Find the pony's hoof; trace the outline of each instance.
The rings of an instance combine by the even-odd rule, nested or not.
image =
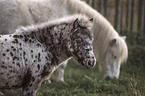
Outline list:
[[[4,95],[0,90],[0,96],[3,95]]]
[[[61,83],[65,85],[68,85],[68,83],[64,81],[56,81],[57,83]]]
[[[66,85],[69,85],[63,80],[54,80],[54,82],[58,83],[62,83]]]
[[[50,80],[47,81],[49,84],[53,82]]]
[[[68,85],[68,83],[67,82],[63,82],[63,84]]]

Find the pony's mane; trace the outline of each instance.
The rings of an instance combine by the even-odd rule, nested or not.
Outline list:
[[[103,59],[106,53],[106,52],[110,45],[109,45],[112,39],[116,38],[117,39],[119,43],[118,43],[119,45],[117,49],[120,55],[121,62],[127,61],[126,60],[128,56],[128,51],[127,46],[125,42],[119,35],[107,19],[94,9],[92,8],[84,2],[79,0],[67,0],[67,3],[66,3],[68,7],[67,9],[68,9],[70,13],[76,13],[87,14],[87,16],[95,18],[94,19],[92,30],[94,33],[94,40],[96,40],[94,44],[94,53],[95,51],[99,54],[96,54],[99,61],[99,59]],[[61,6],[63,5],[64,7],[64,2],[66,2],[65,0],[61,0],[59,1]],[[57,1],[59,0],[54,0]]]
[[[128,49],[124,39],[121,37],[118,38],[118,44],[119,42],[118,46],[119,44],[118,49],[118,55],[120,55],[121,59],[121,63],[125,62],[126,63],[128,56]]]
[[[81,25],[82,26],[87,27],[89,29],[93,28],[92,27],[92,22],[90,22],[89,18],[87,16],[83,15],[75,14],[77,15],[67,16],[61,18],[46,22],[35,25],[34,24],[29,26],[23,27],[22,25],[21,27],[17,29],[15,33],[18,33],[23,31],[24,32],[28,32],[33,31],[38,29],[36,28],[40,28],[40,29],[45,27],[54,26],[59,26],[61,24],[72,24],[77,18],[78,20]]]

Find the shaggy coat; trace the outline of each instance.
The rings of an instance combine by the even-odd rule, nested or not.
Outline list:
[[[1,89],[8,88],[22,87],[23,89],[23,96],[34,96],[41,83],[46,77],[50,77],[53,72],[60,64],[60,63],[69,58],[73,56],[79,63],[83,65],[87,68],[93,68],[96,62],[95,55],[94,57],[92,45],[93,39],[93,34],[90,30],[91,25],[92,25],[88,18],[86,16],[78,15],[74,15],[76,16],[71,16],[60,19],[55,21],[49,22],[44,23],[39,25],[26,27],[23,27],[15,32],[14,34],[8,35],[0,35],[0,87]]]

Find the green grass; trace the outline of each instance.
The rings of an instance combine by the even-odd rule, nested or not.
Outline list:
[[[134,66],[127,64],[122,66],[121,70],[120,79],[118,80],[107,81],[103,79],[101,74],[98,72],[98,68],[96,67],[92,70],[87,70],[84,68],[80,66],[73,63],[73,61],[70,61],[69,64],[66,69],[65,78],[67,84],[61,83],[55,83],[55,82],[51,84],[42,84],[41,88],[40,88],[38,93],[37,96],[77,96],[141,96],[145,95],[145,72],[143,67],[141,68],[137,68],[136,67],[134,64]],[[136,69],[135,70],[131,68],[136,68]],[[129,68],[126,68],[127,67]]]

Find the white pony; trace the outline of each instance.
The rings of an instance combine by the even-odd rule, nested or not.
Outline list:
[[[99,63],[99,69],[103,74],[105,79],[117,79],[119,78],[120,68],[121,63],[125,62],[127,60],[128,54],[128,50],[127,46],[125,42],[125,38],[120,36],[119,35],[110,23],[98,12],[92,8],[84,2],[79,0],[1,0],[0,3],[0,33],[3,34],[14,32],[14,31],[17,27],[22,25],[26,25],[43,22],[49,20],[56,19],[60,17],[65,17],[63,16],[69,15],[78,14],[76,13],[84,14],[90,17],[93,17],[94,19],[92,30],[94,33],[94,41],[93,43],[94,51]],[[64,73],[64,69],[66,65],[67,61],[66,61],[64,65],[59,69],[58,74],[57,81],[64,81],[63,75]]]

